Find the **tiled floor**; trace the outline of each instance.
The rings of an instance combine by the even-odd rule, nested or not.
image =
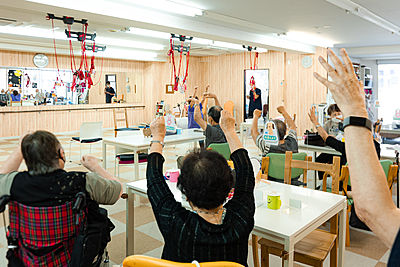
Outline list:
[[[345,259],[345,265],[350,267],[357,266],[369,267],[378,266],[386,266],[389,254],[389,251],[383,244],[373,233],[355,229],[351,229],[351,247],[346,248]],[[162,253],[163,243],[163,239],[156,224],[150,205],[146,199],[142,198],[143,205],[135,208],[135,253],[156,257],[160,257]],[[112,264],[121,264],[125,256],[125,230],[126,232],[125,217],[126,205],[125,200],[120,199],[114,206],[105,206],[109,213],[112,222],[116,225],[116,229],[112,233],[112,242],[107,246]],[[176,161],[177,155],[183,155],[190,147],[191,145],[180,145],[176,147],[167,147],[163,150],[166,161],[164,165],[164,171],[171,168],[176,168]],[[0,141],[0,164],[1,166],[18,144],[18,138],[2,138]],[[84,167],[78,165],[79,159],[79,145],[73,143],[72,150],[72,163],[67,162],[66,167],[66,171],[86,171]],[[7,267],[7,262],[5,259],[6,248],[7,244],[4,232],[4,226],[3,219],[0,217],[0,267]],[[120,168],[120,179],[125,188],[127,182],[133,181],[133,166],[124,166]],[[68,157],[69,155],[69,141],[72,136],[78,136],[77,133],[72,133],[56,134],[65,149]],[[114,175],[114,151],[110,148],[107,149],[107,170]],[[259,150],[254,146],[252,139],[246,139],[245,145],[252,157],[260,158]],[[91,154],[99,158],[102,157],[101,144],[94,144],[92,148]],[[271,256],[270,260],[271,266],[281,266],[280,258]],[[140,178],[144,180],[145,176],[146,165],[142,164],[140,167]],[[249,266],[253,266],[253,261],[251,255],[251,248],[249,245],[249,255],[248,260]],[[89,153],[89,145],[84,145],[82,149],[82,154]],[[109,137],[113,136],[113,132],[109,130],[104,132],[104,137]],[[19,170],[23,170],[27,167],[23,163]],[[326,260],[324,266],[329,266],[329,260]],[[296,263],[295,266],[301,266]],[[308,181],[312,182],[313,178]]]

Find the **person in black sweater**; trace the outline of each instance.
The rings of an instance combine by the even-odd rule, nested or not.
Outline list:
[[[255,184],[253,169],[247,152],[241,143],[234,129],[235,119],[226,111],[222,111],[220,125],[225,134],[232,152],[231,158],[234,163],[236,174],[235,192],[233,198],[224,204],[233,185],[233,179],[228,164],[224,157],[216,152],[205,150],[196,150],[184,158],[182,165],[181,173],[178,179],[178,187],[186,196],[192,210],[185,209],[180,202],[176,201],[163,176],[163,168],[164,158],[162,154],[163,143],[166,131],[163,117],[158,118],[150,125],[153,136],[147,168],[147,192],[157,223],[165,242],[162,255],[163,259],[181,262],[191,262],[195,259],[199,262],[222,261],[232,261],[247,266],[248,244],[249,236],[254,226],[254,218],[255,208],[253,191]]]
[[[347,161],[345,146],[345,143],[338,140],[334,137],[328,134],[323,127],[319,124],[316,116],[315,115],[315,107],[312,107],[309,114],[308,114],[311,121],[313,123],[322,139],[327,143],[325,144],[331,147],[337,151],[341,152],[340,161],[341,165],[346,165]],[[379,159],[380,159],[380,151],[381,153],[380,145],[375,139],[374,141],[375,149]],[[320,181],[321,180],[323,176],[323,172],[319,172]],[[334,156],[327,154],[330,156]]]

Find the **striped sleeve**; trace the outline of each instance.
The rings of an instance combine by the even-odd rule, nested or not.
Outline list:
[[[256,140],[256,146],[261,150],[262,154],[263,155],[269,154],[268,153],[270,149],[270,145],[265,142],[262,137],[262,134],[259,134]]]
[[[297,137],[297,132],[295,130],[291,129],[292,130],[289,130],[288,136],[289,136],[295,139],[295,140],[299,139]]]

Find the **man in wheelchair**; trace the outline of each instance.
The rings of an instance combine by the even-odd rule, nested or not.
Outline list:
[[[60,143],[52,133],[44,131],[37,131],[22,135],[18,146],[0,168],[0,207],[0,212],[4,211],[5,204],[9,201],[9,211],[10,223],[7,234],[9,250],[7,256],[10,266],[99,266],[99,261],[106,245],[110,240],[110,232],[113,228],[112,223],[108,220],[106,211],[97,205],[104,204],[113,205],[120,197],[123,191],[121,182],[101,167],[94,157],[86,155],[82,157],[81,164],[91,172],[68,172],[64,170],[65,162],[65,153]],[[23,159],[29,171],[17,172]]]

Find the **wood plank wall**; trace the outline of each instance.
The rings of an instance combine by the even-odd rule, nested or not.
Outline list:
[[[222,105],[229,100],[234,102],[237,113],[236,119],[238,123],[243,122],[243,93],[244,75],[243,70],[250,68],[249,54],[239,53],[217,56],[191,57],[189,70],[188,89],[185,93],[165,94],[165,85],[171,82],[171,64],[167,62],[151,62],[111,59],[103,59],[103,74],[119,72],[134,73],[142,73],[142,101],[139,103],[145,106],[144,110],[138,109],[129,109],[128,116],[129,124],[133,125],[139,122],[150,122],[154,118],[156,101],[163,100],[172,107],[193,93],[193,88],[199,85],[199,94],[203,93],[207,84],[211,84],[211,91],[217,94]],[[273,51],[260,54],[258,68],[270,68],[270,109],[272,118],[277,116],[276,107],[283,104],[291,114],[297,114],[296,123],[298,127],[298,134],[301,135],[305,129],[311,127],[307,114],[311,103],[320,103],[325,101],[326,88],[318,83],[313,77],[314,70],[326,76],[326,73],[317,61],[318,56],[327,57],[325,48],[317,48],[316,54],[310,54],[314,62],[312,68],[304,69],[301,64],[302,55]],[[26,113],[1,115],[1,122],[0,137],[9,136],[17,136],[29,128],[33,130],[44,129],[57,132],[61,132],[78,130],[81,122],[103,120],[103,128],[113,128],[112,110],[88,111],[82,112],[77,111],[67,112]],[[0,51],[0,66],[30,67],[34,69],[33,60],[34,53],[27,52],[5,51]],[[59,69],[70,69],[70,56],[58,56]],[[100,76],[101,58],[96,58],[95,63],[97,73],[93,80],[98,81]],[[103,91],[104,84],[98,84],[99,88],[94,88],[94,93],[102,95],[95,98],[105,98]],[[49,60],[49,68],[57,68],[54,55],[48,54]],[[103,107],[106,104],[98,104]],[[76,59],[78,63],[81,59]]]
[[[270,69],[270,94],[269,98],[270,110],[270,116],[275,117],[279,115],[276,110],[277,106],[284,105],[288,112],[297,115],[296,122],[299,137],[307,129],[312,127],[307,115],[311,104],[325,102],[326,96],[326,88],[317,81],[313,76],[313,72],[317,72],[326,77],[326,73],[317,60],[319,56],[327,58],[326,48],[317,48],[316,54],[310,54],[313,60],[313,64],[311,68],[306,69],[301,66],[301,60],[305,55],[294,54],[275,51],[270,51],[266,53],[260,53],[258,63],[258,69]],[[210,84],[211,91],[217,94],[222,105],[229,100],[234,102],[236,109],[236,119],[239,124],[243,121],[244,91],[244,74],[243,69],[250,69],[250,57],[248,53],[240,53],[236,54],[229,54],[218,56],[211,56],[201,57],[199,65],[201,73],[200,79],[198,84],[200,93],[203,93],[207,84]],[[254,60],[254,52],[252,57]]]

